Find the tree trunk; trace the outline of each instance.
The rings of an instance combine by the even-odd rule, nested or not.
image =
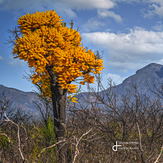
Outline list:
[[[52,67],[47,65],[47,70],[51,78],[51,83],[52,101],[53,106],[54,120],[54,131],[56,135],[57,141],[61,141],[64,136],[66,125],[65,127],[66,119],[66,100],[67,90],[65,89],[61,89],[61,88],[58,83],[58,79],[56,74],[52,71]],[[61,143],[57,145],[59,152],[59,163],[66,163],[68,162],[67,155],[67,150],[66,145],[62,146],[64,144],[62,143]]]

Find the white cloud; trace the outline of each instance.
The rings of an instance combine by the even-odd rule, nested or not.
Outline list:
[[[76,17],[76,15],[73,11],[73,9],[81,9],[79,10],[88,9],[94,9],[92,8],[99,9],[108,9],[113,8],[116,4],[110,0],[71,0],[59,0],[61,1],[55,0],[45,0],[47,1],[41,0],[34,0],[36,1],[31,0],[25,1],[19,0],[15,0],[14,2],[11,0],[4,0],[6,1],[0,0],[0,4],[1,2],[4,6],[0,8],[0,10],[9,10],[13,9],[15,10],[22,9],[26,12],[45,11],[46,9],[50,9],[50,10],[54,9],[62,14],[65,14],[71,18]],[[4,5],[3,3],[4,1]]]
[[[109,9],[114,7],[115,5],[115,3],[110,0],[99,0],[101,1],[97,0],[68,0],[70,1],[64,0],[60,0],[60,3],[64,3],[63,4],[70,7],[71,8],[86,9],[96,8],[99,9]]]
[[[153,4],[152,6],[155,8],[154,13],[160,16],[161,17],[163,17],[163,4],[160,5],[162,6],[160,6]]]
[[[126,77],[121,77],[120,75],[108,73],[109,74],[107,74],[103,76],[103,80],[104,82],[102,83],[107,83],[107,81],[110,77],[112,80],[116,85],[121,84]]]
[[[138,28],[133,29],[132,28],[128,34],[124,33],[118,33],[116,34],[108,32],[102,32],[84,33],[82,34],[83,42],[93,44],[97,49],[99,48],[103,49],[105,56],[106,58],[107,56],[108,65],[112,65],[114,66],[121,71],[125,72],[128,69],[137,69],[142,65],[147,64],[150,62],[156,62],[162,59],[163,57],[162,52],[163,54],[163,32],[146,31],[146,30],[136,27]]]
[[[149,3],[154,3],[158,4],[163,5],[163,1],[161,0],[144,0],[144,2]]]
[[[143,11],[142,9],[143,13],[144,18],[152,18],[155,14],[161,17],[163,17],[163,1],[161,0],[143,0],[143,2],[149,4],[148,7],[148,9],[145,9],[144,7]]]
[[[59,13],[63,16],[62,17],[68,16],[69,18],[73,18],[77,17],[76,13],[75,12],[71,10],[72,9],[67,6],[61,3],[57,3],[56,3],[54,8],[53,6],[53,10],[55,8],[57,13]]]
[[[120,2],[133,3],[133,2],[136,3],[134,2],[139,3],[154,3],[163,4],[163,1],[161,0],[111,0],[115,3]]]
[[[136,2],[140,2],[140,0],[113,0],[113,2],[124,2],[129,3]],[[143,0],[141,0],[141,1],[142,1]]]
[[[108,17],[112,17],[114,19],[116,19],[114,20],[118,23],[121,23],[122,21],[122,19],[120,15],[118,15],[111,11],[105,10],[100,10],[102,11],[98,10],[98,14],[99,16],[104,18]]]
[[[41,0],[34,0],[36,1],[30,0],[26,1],[18,0],[8,0],[0,0],[0,4],[3,4],[4,6],[0,8],[1,10],[6,9],[4,10],[9,10],[13,9],[15,10],[22,9],[26,12],[45,11],[43,10],[50,9],[54,9],[59,11],[64,14],[64,13],[71,17],[71,18],[76,17],[76,15],[73,10],[74,9],[84,10],[85,9],[99,9],[108,10],[115,7],[118,3],[118,2],[129,3],[145,3],[148,5],[149,3],[149,7],[148,9],[144,9],[144,17],[150,17],[155,14],[156,14],[162,17],[163,15],[163,1],[161,0],[59,0],[61,1],[55,0],[45,0],[47,1]],[[120,22],[122,18],[118,15],[113,12],[110,11],[106,12],[106,11],[100,14],[104,15],[107,14],[108,16],[113,17],[116,21]]]
[[[11,56],[9,56],[9,61],[7,62],[9,65],[16,66],[26,66],[27,65],[27,61],[26,63],[24,60],[21,60],[17,59],[19,58],[15,59]]]
[[[148,64],[152,62],[150,61],[147,59],[148,60],[140,61],[142,60],[138,61],[134,62],[135,61],[131,62],[127,62],[129,61],[124,62],[118,61],[108,61],[108,65],[111,66],[115,67],[115,68],[124,73],[128,73],[128,70],[135,70],[141,68],[139,67],[143,67],[143,66]]]
[[[54,10],[58,13],[56,14],[61,14],[62,16],[66,16],[70,18],[73,18],[77,16],[72,10],[72,9],[67,6],[69,5],[64,5],[63,3],[60,3],[56,0],[46,0],[48,1],[40,0],[34,0],[36,1],[31,0],[25,1],[19,0],[15,0],[13,4],[13,1],[11,0],[6,0],[3,7],[0,8],[0,10],[9,10],[13,9],[15,11],[12,13],[16,13],[19,14],[19,10],[24,10],[22,11],[27,12],[34,13],[36,11],[42,11],[51,10],[56,9]],[[15,15],[18,16],[20,15]],[[68,4],[68,2],[66,3]]]
[[[34,0],[36,1],[31,0],[25,1],[19,0],[15,0],[13,4],[13,1],[11,0],[5,0],[3,6],[4,7],[0,7],[0,10],[10,10],[14,9],[13,14],[15,14],[15,18],[19,17],[21,15],[20,12],[22,9],[24,12],[28,12],[33,13],[36,11],[43,11],[56,9],[54,10],[58,13],[57,14],[62,15],[62,17],[75,18],[77,17],[76,13],[72,10],[75,9],[81,10],[90,9],[97,9],[106,10],[113,8],[116,4],[110,0],[68,0],[70,1],[64,0],[59,0],[61,1],[55,0],[45,0],[47,1],[41,0]],[[107,11],[107,16],[110,17],[114,18],[117,22],[121,22],[121,20],[122,20],[120,16],[111,11]],[[96,26],[95,25],[95,29],[97,26],[95,22],[94,22]],[[0,0],[1,3],[1,1],[4,2],[2,0]]]
[[[96,20],[96,18],[91,18],[91,19],[86,22],[88,23],[85,23],[82,27],[82,31],[87,32],[89,32],[91,30],[97,30],[101,27],[105,25],[105,23],[101,22]]]
[[[0,56],[0,60],[4,59],[2,58],[4,57]]]
[[[163,59],[160,60],[156,63],[161,64],[163,65]]]
[[[156,14],[161,17],[163,17],[163,0],[113,0],[113,2],[118,4],[118,2],[131,3],[129,4],[134,3],[138,3],[143,4],[141,3],[147,4],[147,8],[145,8],[141,9],[143,14],[143,17],[146,18],[151,18]]]
[[[4,1],[5,0],[0,0],[0,4],[2,4]]]
[[[163,30],[163,26],[162,21],[158,21],[156,25],[152,27],[152,29],[158,31],[162,31]]]
[[[154,13],[152,11],[143,9],[144,10],[141,10],[144,18],[149,18],[149,19],[153,17],[154,15]]]

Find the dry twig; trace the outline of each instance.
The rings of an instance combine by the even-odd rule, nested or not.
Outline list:
[[[75,163],[75,160],[77,156],[79,153],[78,147],[80,140],[92,130],[91,128],[90,130],[83,134],[79,139],[78,141],[76,137],[76,143],[77,141],[76,146],[76,148],[74,157],[72,163]]]
[[[160,152],[160,153],[158,157],[154,163],[157,163],[159,159],[161,156],[163,149],[163,145]]]

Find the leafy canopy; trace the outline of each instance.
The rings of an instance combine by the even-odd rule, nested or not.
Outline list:
[[[18,18],[18,23],[22,36],[15,40],[14,50],[12,52],[15,57],[28,62],[30,68],[34,68],[34,73],[31,78],[33,84],[38,84],[42,87],[42,91],[46,96],[51,97],[51,92],[50,88],[51,84],[51,79],[49,74],[46,68],[46,64],[47,65],[51,66],[53,71],[57,75],[59,86],[63,89],[67,89],[69,93],[75,93],[78,86],[70,83],[78,77],[83,76],[83,81],[79,82],[84,86],[85,82],[94,83],[94,77],[89,74],[91,72],[95,74],[100,72],[103,68],[104,69],[102,60],[97,58],[97,56],[90,50],[86,50],[81,44],[81,37],[78,31],[70,28],[64,27],[60,16],[58,16],[54,10],[52,11],[40,12],[36,12],[32,14],[27,14],[23,16]]]

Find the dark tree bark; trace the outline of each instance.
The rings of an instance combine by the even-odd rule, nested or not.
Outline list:
[[[59,85],[57,75],[53,72],[52,67],[52,66],[47,65],[46,68],[51,78],[51,83],[52,101],[53,106],[54,120],[54,131],[56,135],[57,141],[61,141],[64,136],[65,131],[66,115],[66,100],[67,90],[65,89],[61,89],[61,87]],[[62,163],[67,163],[68,161],[66,151],[67,151],[66,146],[60,147],[64,144],[61,143],[57,145],[59,152],[59,162]]]

